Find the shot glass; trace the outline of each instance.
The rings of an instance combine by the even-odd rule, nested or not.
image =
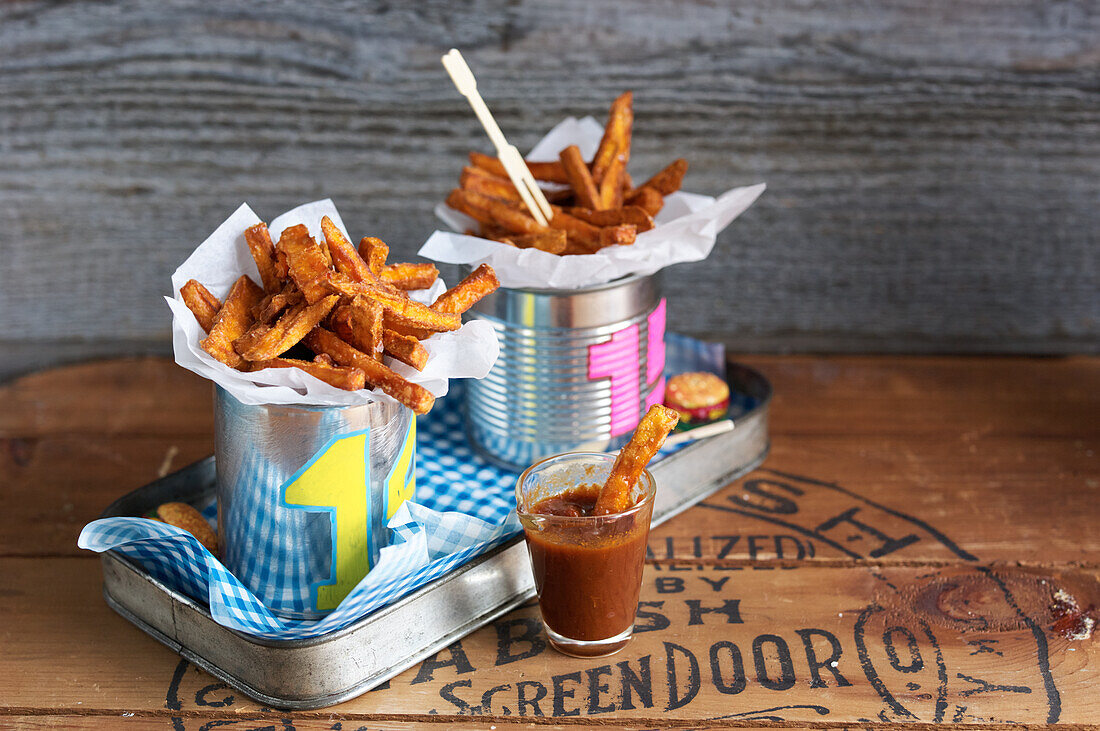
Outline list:
[[[536,512],[547,507],[546,499],[568,497],[593,502],[616,460],[614,454],[578,452],[554,456],[533,464],[520,477],[516,485],[517,513],[524,528],[544,626],[551,645],[563,654],[579,657],[597,657],[612,654],[626,645],[632,636],[639,595],[656,486],[651,474],[644,470],[634,489],[633,506],[624,512],[608,515],[559,515]]]

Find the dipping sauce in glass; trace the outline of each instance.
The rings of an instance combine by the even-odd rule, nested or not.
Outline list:
[[[586,482],[549,495],[541,495],[531,504],[519,503],[519,516],[524,527],[543,620],[552,646],[566,654],[589,657],[609,654],[626,645],[632,633],[639,595],[654,494],[652,478],[647,471],[640,481],[636,503],[623,513],[592,515],[601,484]],[[574,458],[582,455],[564,455],[553,459]]]

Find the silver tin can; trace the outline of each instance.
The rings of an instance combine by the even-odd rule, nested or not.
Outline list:
[[[487,458],[510,469],[523,469],[539,459],[567,451],[615,449],[624,443],[649,405],[663,400],[665,302],[660,296],[658,275],[639,275],[577,290],[500,289],[477,304],[470,315],[488,322],[495,328],[500,344],[499,358],[485,379],[468,382],[466,389],[467,425],[472,443]]]
[[[386,539],[386,521],[415,490],[415,418],[410,410],[393,402],[377,402],[354,406],[316,408],[279,405],[245,405],[219,386],[215,388],[215,447],[219,542],[222,563],[274,613],[287,618],[314,619],[331,612],[376,562]]]

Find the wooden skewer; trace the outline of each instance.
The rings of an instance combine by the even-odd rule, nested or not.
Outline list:
[[[534,218],[540,225],[545,227],[553,216],[551,207],[517,149],[508,143],[478,91],[476,81],[471,71],[458,50],[453,48],[440,59],[459,92],[466,97],[495,147],[500,160],[517,191]]]
[[[710,424],[694,428],[688,431],[676,433],[669,436],[664,443],[666,447],[671,445],[703,439],[730,431],[734,428],[735,424],[732,420],[725,419]]]

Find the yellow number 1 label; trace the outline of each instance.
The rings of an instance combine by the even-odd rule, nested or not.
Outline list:
[[[311,585],[313,604],[318,611],[333,610],[362,579],[370,569],[371,524],[369,448],[369,429],[335,439],[319,451],[282,489],[283,505],[329,514],[332,551],[330,577]],[[384,482],[383,510],[387,521],[403,502],[413,497],[415,490],[415,456],[416,420],[412,417],[401,452]]]
[[[317,610],[334,610],[343,599],[369,571],[370,512],[369,497],[369,430],[334,440],[317,454],[282,490],[286,505],[320,509],[330,513],[333,579],[313,584],[314,604]]]
[[[386,505],[385,512],[387,521],[392,518],[401,504],[415,495],[415,452],[416,430],[416,417],[412,416],[401,452],[386,481],[386,491],[385,495]]]

